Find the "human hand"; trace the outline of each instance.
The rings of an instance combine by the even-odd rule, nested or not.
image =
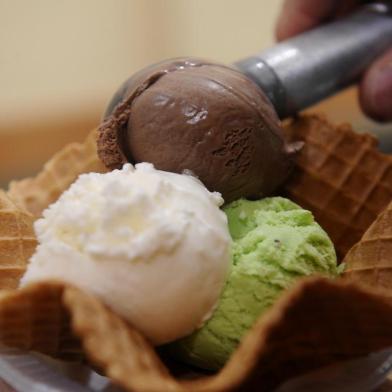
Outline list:
[[[356,0],[285,0],[276,28],[276,37],[280,41],[310,29],[318,25],[344,15],[352,11],[363,2]],[[359,98],[362,109],[369,116],[379,121],[392,121],[392,48],[373,63],[365,73],[362,78],[359,85]]]

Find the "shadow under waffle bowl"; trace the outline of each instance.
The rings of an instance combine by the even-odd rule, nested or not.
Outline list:
[[[350,125],[346,124],[335,126],[329,123],[324,117],[317,115],[305,115],[288,123],[284,129],[289,141],[298,140],[305,140],[305,146],[298,156],[296,171],[285,188],[288,197],[301,206],[312,211],[317,221],[327,232],[333,241],[340,261],[347,252],[361,237],[365,231],[392,199],[392,156],[381,153],[377,149],[377,140],[369,134],[359,134],[353,131]]]
[[[95,298],[73,287],[54,282],[40,283],[0,296],[0,342],[15,347],[34,350],[64,358],[77,358],[82,345],[89,360],[116,383],[130,391],[259,391],[269,391],[288,379],[329,364],[367,354],[392,345],[392,305],[384,297],[368,293],[355,285],[316,278],[301,281],[281,298],[272,309],[259,319],[225,367],[217,375],[207,376],[203,375],[191,381],[173,377],[148,342],[137,330],[110,311]]]

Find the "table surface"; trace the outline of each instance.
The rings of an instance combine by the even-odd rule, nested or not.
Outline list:
[[[389,379],[379,388],[375,391],[373,392],[392,392],[392,374]],[[7,384],[4,381],[0,380],[0,392],[18,392],[12,388]],[[337,392],[339,391],[335,391],[333,392]]]

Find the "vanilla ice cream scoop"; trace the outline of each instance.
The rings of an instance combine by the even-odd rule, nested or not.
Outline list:
[[[111,308],[130,322],[155,344],[162,344],[189,334],[209,318],[215,307],[224,284],[229,265],[230,238],[226,217],[219,207],[223,202],[220,193],[210,193],[200,181],[189,175],[171,173],[157,170],[150,164],[142,163],[135,166],[126,163],[122,169],[103,174],[94,173],[84,174],[53,204],[43,214],[43,218],[36,222],[35,229],[40,244],[31,259],[21,284],[50,279],[65,281],[96,295]]]

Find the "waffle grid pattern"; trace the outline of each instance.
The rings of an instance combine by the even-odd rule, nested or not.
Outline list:
[[[20,278],[23,274],[26,268],[27,263],[34,251],[37,243],[33,230],[33,217],[28,213],[16,207],[14,203],[8,198],[4,191],[0,191],[0,289],[12,289],[17,287]]]
[[[226,366],[218,374],[208,377],[201,372],[197,379],[174,378],[158,357],[149,342],[130,325],[113,313],[97,299],[76,288],[54,282],[40,283],[0,296],[0,343],[18,348],[34,350],[65,358],[80,358],[82,345],[88,358],[117,384],[130,391],[225,391],[270,391],[286,380],[326,365],[368,354],[392,346],[392,305],[387,299],[360,289],[355,285],[318,278],[314,278],[301,281],[281,298],[268,313],[262,316],[245,338]]]
[[[62,304],[62,297],[63,289],[61,285],[43,284],[32,286],[25,289],[4,293],[0,298],[0,342],[4,345],[21,349],[38,351],[42,353],[59,357],[66,359],[77,359],[81,357],[80,343],[73,335],[70,329],[70,325],[69,316]]]
[[[387,209],[380,214],[375,221],[366,232],[359,243],[358,243],[349,251],[344,260],[346,267],[345,278],[353,281],[362,283],[374,288],[385,289],[390,290],[390,283],[392,279],[391,256],[392,258],[392,200]]]
[[[290,140],[305,140],[305,147],[299,155],[297,163],[298,171],[285,188],[289,197],[303,207],[311,210],[322,227],[327,231],[334,243],[339,255],[344,256],[351,246],[359,240],[364,232],[386,206],[392,198],[392,157],[381,153],[376,148],[376,141],[372,136],[365,134],[356,134],[347,124],[335,127],[330,124],[323,118],[312,116],[303,116],[286,127],[286,132]]]

